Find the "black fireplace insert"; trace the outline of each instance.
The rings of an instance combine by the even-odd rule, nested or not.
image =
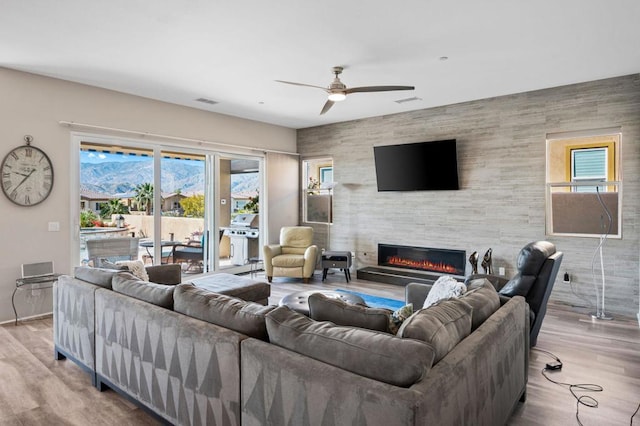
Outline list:
[[[465,276],[466,256],[465,250],[455,250],[435,248],[406,246],[383,244],[378,244],[378,265],[432,272],[462,276]]]

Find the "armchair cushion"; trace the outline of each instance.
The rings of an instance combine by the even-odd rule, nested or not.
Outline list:
[[[288,268],[299,267],[303,267],[305,262],[304,256],[300,254],[284,254],[276,256],[272,260],[272,266],[279,267]]]

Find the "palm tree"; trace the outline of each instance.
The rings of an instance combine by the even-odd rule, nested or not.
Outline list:
[[[151,215],[151,208],[153,204],[154,193],[154,189],[152,184],[147,182],[148,183],[143,183],[136,186],[134,199],[138,205],[138,209],[144,209],[147,215]]]
[[[110,199],[107,203],[102,203],[100,207],[100,211],[101,217],[106,218],[110,218],[114,214],[128,214],[129,210],[127,206],[123,204],[120,199]]]

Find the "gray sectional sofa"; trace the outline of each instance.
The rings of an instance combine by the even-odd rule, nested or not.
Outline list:
[[[267,306],[214,292],[221,287],[186,284],[171,286],[142,283],[126,272],[76,269],[74,276],[61,277],[54,291],[54,337],[57,357],[69,357],[91,373],[98,388],[109,386],[139,404],[167,423],[186,425],[205,424],[283,425],[288,424],[331,425],[494,425],[505,424],[518,401],[524,399],[527,380],[529,322],[527,303],[518,295],[502,305],[482,282],[466,299],[442,301],[434,307],[417,312],[403,323],[397,336],[386,331],[367,329],[367,318],[389,314],[364,307],[335,305],[336,301],[319,301],[314,311],[319,315],[338,315],[335,321],[316,321],[284,307]],[[359,327],[348,325],[355,317]],[[256,300],[265,298],[251,293]]]

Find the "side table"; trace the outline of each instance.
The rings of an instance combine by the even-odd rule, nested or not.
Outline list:
[[[322,254],[323,282],[326,278],[328,269],[331,268],[338,268],[343,270],[344,272],[347,283],[350,281],[351,277],[349,268],[351,267],[352,261],[351,252],[347,251],[326,251]]]
[[[47,289],[52,288],[54,284],[62,274],[53,274],[46,276],[40,277],[26,278],[22,278],[16,279],[16,286],[13,292],[11,301],[15,316],[15,326],[18,322],[18,316],[17,311],[15,305],[15,294],[19,288],[28,287],[34,290]]]

